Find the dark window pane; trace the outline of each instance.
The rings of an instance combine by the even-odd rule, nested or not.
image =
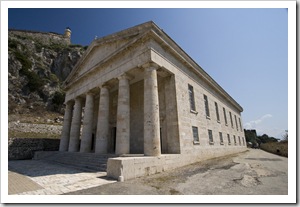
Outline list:
[[[210,115],[209,110],[208,99],[206,95],[204,95],[204,99],[205,105],[206,116],[209,117]]]
[[[191,110],[195,111],[196,110],[195,106],[195,102],[194,95],[193,86],[189,85],[188,86],[189,94],[190,108]]]

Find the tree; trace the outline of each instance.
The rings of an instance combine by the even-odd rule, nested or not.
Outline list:
[[[288,141],[288,130],[285,130],[285,134],[283,136],[282,134],[283,141]]]
[[[245,137],[246,137],[246,141],[249,142],[255,143],[257,138],[256,130],[248,130],[244,129]]]

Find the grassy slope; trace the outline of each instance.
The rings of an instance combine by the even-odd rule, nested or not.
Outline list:
[[[266,151],[271,153],[280,155],[286,157],[288,157],[288,142],[267,142],[269,143],[262,144],[261,143],[260,148]]]

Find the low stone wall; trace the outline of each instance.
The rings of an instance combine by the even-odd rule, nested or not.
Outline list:
[[[160,156],[156,157],[149,157],[145,156],[137,157],[126,157],[110,158],[107,163],[107,176],[116,179],[120,181],[127,180],[158,173],[165,171],[170,170],[187,165],[197,162],[212,158],[220,157],[231,154],[242,152],[248,149],[244,147],[236,147],[229,150],[215,149],[204,149],[198,154],[164,154]]]
[[[60,139],[56,139],[44,138],[43,139],[39,138],[9,138],[8,149],[8,160],[13,160],[32,159],[35,151],[56,151],[59,149],[59,145]]]

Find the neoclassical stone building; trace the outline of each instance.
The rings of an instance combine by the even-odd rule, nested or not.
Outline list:
[[[162,30],[153,22],[146,23],[94,40],[77,64],[65,82],[66,97],[65,101],[66,105],[63,128],[60,145],[60,151],[64,151],[88,153],[113,154],[120,156],[108,160],[107,170],[108,176],[127,179],[152,174],[209,158],[239,152],[246,149],[245,139],[241,117],[242,107],[223,89],[190,57]]]

